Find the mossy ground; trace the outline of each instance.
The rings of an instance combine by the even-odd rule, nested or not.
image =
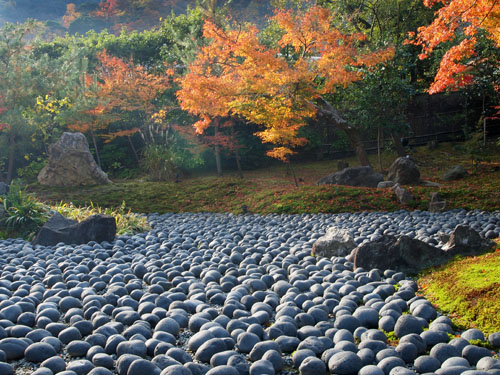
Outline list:
[[[282,164],[267,168],[246,172],[243,179],[238,178],[235,173],[227,173],[223,178],[210,175],[201,175],[183,179],[179,183],[169,182],[149,182],[145,179],[115,181],[113,184],[102,186],[67,188],[50,188],[34,185],[29,188],[42,200],[54,203],[61,201],[78,205],[88,205],[92,202],[102,207],[119,207],[124,200],[128,208],[135,212],[226,212],[241,213],[243,204],[248,207],[249,212],[261,214],[276,213],[330,213],[368,211],[392,211],[402,209],[427,209],[430,192],[438,190],[449,202],[449,208],[480,209],[490,211],[500,208],[500,152],[492,152],[489,161],[473,168],[471,162],[465,153],[457,152],[452,145],[441,145],[438,149],[431,152],[424,147],[410,151],[419,166],[423,179],[442,183],[441,188],[414,186],[408,187],[417,199],[406,207],[398,203],[389,189],[360,188],[332,185],[317,186],[316,181],[322,177],[337,170],[337,161],[326,161],[294,164],[294,169],[299,180],[299,188],[294,185],[293,178]],[[447,182],[440,181],[440,177],[447,168],[460,163],[469,170],[470,176],[462,180]],[[383,153],[382,167],[385,171],[396,157],[391,153]],[[379,165],[375,156],[371,156],[371,162],[373,166]],[[356,159],[352,158],[347,160],[351,166],[357,165]]]
[[[496,251],[480,256],[454,260],[446,265],[428,271],[418,281],[422,294],[440,309],[448,315],[459,329],[478,328],[486,334],[500,331],[500,247],[497,243]]]

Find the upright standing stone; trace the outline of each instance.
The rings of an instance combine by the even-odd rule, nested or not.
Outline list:
[[[87,140],[82,133],[73,133],[65,132],[57,142],[49,146],[49,159],[47,164],[40,172],[38,176],[38,182],[43,185],[52,186],[70,186],[89,185],[106,184],[110,182],[106,174],[99,168],[90,152]]]
[[[415,163],[408,157],[398,157],[393,163],[390,167],[388,172],[387,179],[395,182],[396,183],[407,185],[410,184],[416,184],[420,183],[420,173]]]

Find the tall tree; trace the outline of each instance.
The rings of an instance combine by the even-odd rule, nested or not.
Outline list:
[[[362,78],[360,67],[371,67],[392,57],[393,50],[389,48],[373,51],[364,49],[360,45],[365,38],[360,34],[345,34],[333,26],[333,14],[328,10],[317,5],[302,13],[282,10],[277,12],[273,19],[282,30],[282,37],[275,48],[264,46],[258,39],[258,29],[252,26],[225,30],[207,21],[204,28],[204,36],[212,42],[202,48],[195,62],[190,65],[188,74],[181,80],[181,89],[177,94],[182,107],[201,118],[195,125],[198,132],[202,132],[217,118],[229,116],[240,116],[253,123],[263,125],[263,130],[255,134],[264,142],[272,143],[275,147],[268,152],[269,156],[288,162],[296,147],[304,144],[306,140],[299,136],[298,130],[306,124],[308,119],[320,112],[328,117],[333,124],[346,132],[357,149],[361,164],[367,164],[368,160],[362,152],[359,136],[341,117],[326,100],[323,96]],[[289,48],[288,55],[281,52]]]
[[[500,47],[500,3],[496,0],[424,0],[424,4],[429,7],[436,6],[440,8],[435,12],[435,18],[430,25],[420,27],[417,33],[411,34],[409,42],[422,47],[421,59],[428,58],[437,47],[443,47],[446,51],[441,59],[439,68],[429,89],[429,93],[435,93],[450,89],[457,89],[473,83],[474,79],[472,72],[474,67],[480,64],[484,61],[478,48],[478,42],[482,35],[493,42],[497,48]],[[498,68],[498,53],[495,61]]]

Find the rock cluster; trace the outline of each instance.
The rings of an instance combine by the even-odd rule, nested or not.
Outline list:
[[[111,242],[48,246],[34,245],[19,239],[0,240],[0,374],[121,375],[208,375],[341,374],[347,375],[380,374],[500,374],[500,361],[492,357],[491,351],[473,344],[474,340],[487,340],[495,347],[500,347],[500,332],[486,337],[479,331],[456,332],[448,317],[441,316],[427,300],[416,295],[417,285],[403,273],[391,270],[357,268],[343,257],[310,257],[314,242],[333,225],[345,228],[359,245],[380,236],[378,230],[392,230],[393,223],[402,223],[393,230],[417,232],[438,226],[441,231],[451,232],[443,223],[457,221],[466,222],[481,232],[498,229],[500,214],[455,211],[442,214],[414,213],[372,213],[333,215],[279,215],[181,214],[149,215],[152,231],[136,235],[121,235]],[[400,340],[396,347],[389,346],[386,332],[393,332]],[[449,334],[462,336],[450,340]],[[426,232],[426,238],[435,238]]]

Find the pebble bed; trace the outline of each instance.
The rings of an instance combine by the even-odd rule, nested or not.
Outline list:
[[[500,332],[486,337],[477,329],[455,332],[448,317],[439,314],[427,300],[416,295],[417,283],[399,271],[355,269],[345,258],[328,259],[310,256],[312,245],[331,225],[349,230],[359,244],[385,234],[405,234],[441,247],[439,232],[450,233],[457,224],[467,224],[492,239],[500,233],[500,213],[456,210],[444,213],[412,212],[342,214],[334,215],[281,215],[183,214],[147,215],[153,229],[144,234],[119,236],[113,243],[35,247],[20,239],[0,240],[0,374],[67,375],[214,375],[335,374],[344,375],[465,374],[500,374],[500,363],[494,351],[471,343],[487,340],[492,347],[500,348]],[[391,346],[385,332],[393,332],[400,342]]]

